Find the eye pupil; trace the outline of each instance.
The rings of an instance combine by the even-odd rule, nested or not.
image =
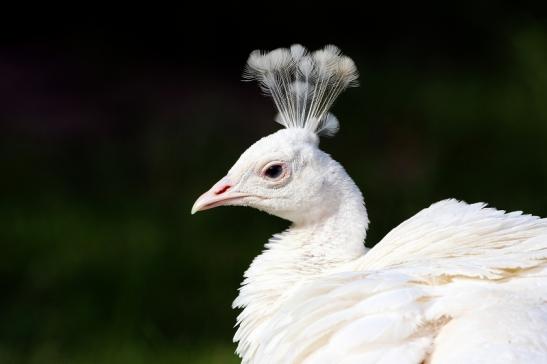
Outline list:
[[[283,166],[279,164],[276,164],[269,166],[264,173],[268,178],[270,178],[274,179],[280,177],[283,172]]]

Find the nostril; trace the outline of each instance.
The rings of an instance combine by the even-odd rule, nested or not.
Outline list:
[[[215,195],[217,195],[221,194],[225,192],[232,187],[231,186],[231,185],[226,184],[226,185],[221,186],[216,192],[215,190]]]

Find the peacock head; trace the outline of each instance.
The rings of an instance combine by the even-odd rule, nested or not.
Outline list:
[[[250,206],[297,223],[316,218],[333,209],[337,204],[345,179],[349,178],[341,166],[318,147],[320,135],[334,135],[339,127],[338,119],[328,112],[336,97],[346,88],[356,84],[357,72],[352,60],[342,55],[337,47],[329,46],[309,54],[301,45],[294,45],[289,49],[278,49],[268,53],[256,51],[251,54],[247,63],[246,78],[258,80],[263,91],[272,96],[279,112],[276,121],[286,127],[259,140],[246,150],[225,176],[195,202],[191,213],[224,205]]]

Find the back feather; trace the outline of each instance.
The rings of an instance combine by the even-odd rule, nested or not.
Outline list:
[[[275,120],[287,128],[303,128],[320,135],[333,136],[339,129],[339,121],[329,111],[338,95],[348,87],[357,86],[358,73],[354,63],[349,57],[342,55],[339,49],[333,45],[329,45],[310,54],[303,46],[296,44],[287,49],[281,48],[265,53],[256,49],[250,54],[244,74],[244,78],[250,80],[257,80],[263,92],[272,97],[279,113]]]

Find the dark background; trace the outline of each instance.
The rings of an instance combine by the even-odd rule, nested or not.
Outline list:
[[[361,87],[347,91],[333,108],[342,125],[337,137],[322,140],[322,147],[343,164],[363,191],[372,223],[367,244],[371,246],[394,226],[436,200],[453,197],[471,202],[485,201],[499,208],[547,216],[547,19],[544,7],[530,2],[515,4],[478,1],[469,6],[445,3],[436,7],[394,4],[353,6],[341,3],[326,5],[268,3],[221,8],[210,2],[199,7],[102,9],[30,8],[4,14],[0,36],[0,236],[0,363],[235,363],[231,341],[236,313],[230,307],[245,269],[270,235],[285,228],[288,223],[246,208],[223,208],[189,216],[194,199],[225,173],[250,143],[278,129],[272,104],[252,83],[240,82],[245,60],[252,49],[270,49],[299,42],[312,50],[332,42],[354,59],[361,73]]]

